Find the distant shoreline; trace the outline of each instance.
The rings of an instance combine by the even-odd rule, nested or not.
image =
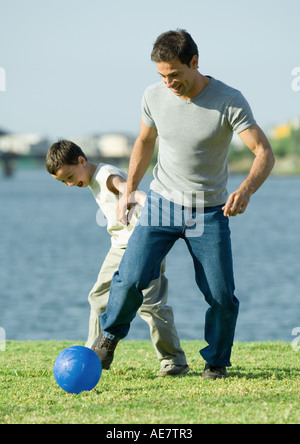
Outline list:
[[[300,157],[291,155],[290,156],[278,157],[276,158],[276,162],[271,174],[274,176],[296,176],[300,175]],[[239,159],[233,159],[228,162],[228,166],[229,174],[233,175],[248,174],[250,170],[253,161],[253,157],[243,157]],[[13,161],[13,170],[22,169],[29,169],[44,168],[44,164],[41,162],[34,159],[25,157]],[[122,159],[116,159],[116,163],[125,170],[127,170],[128,160]],[[0,161],[0,175],[3,171],[3,166]],[[152,164],[148,171],[151,175]]]
[[[300,156],[287,156],[276,158],[276,162],[271,174],[274,176],[295,176],[300,175]],[[228,163],[229,174],[247,174],[250,170],[253,160],[254,159],[248,158],[243,158],[238,160],[233,160]]]

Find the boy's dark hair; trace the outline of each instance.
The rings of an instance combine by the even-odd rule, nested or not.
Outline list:
[[[68,140],[59,140],[50,147],[47,153],[46,162],[46,169],[50,174],[55,175],[60,168],[64,165],[78,165],[78,157],[81,156],[87,160],[86,156],[80,147],[74,143]]]
[[[172,60],[177,57],[181,62],[183,64],[190,66],[191,61],[194,55],[198,55],[198,49],[196,44],[189,33],[185,30],[181,29],[177,29],[176,31],[170,31],[160,34],[154,44],[153,49],[151,55],[151,60],[157,63],[164,62],[168,62]]]

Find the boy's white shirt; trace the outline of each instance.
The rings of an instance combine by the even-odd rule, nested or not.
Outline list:
[[[126,248],[130,236],[139,217],[141,208],[138,204],[133,212],[132,219],[131,217],[130,225],[126,226],[121,223],[117,218],[117,208],[119,197],[112,192],[107,187],[107,179],[112,175],[116,175],[120,176],[126,180],[126,175],[124,171],[112,165],[100,163],[97,167],[95,172],[90,182],[89,187],[91,190],[97,203],[102,211],[107,220],[107,230],[111,237],[111,241],[112,247],[121,248]]]

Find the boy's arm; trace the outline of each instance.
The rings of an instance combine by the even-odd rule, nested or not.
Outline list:
[[[117,175],[110,175],[107,180],[107,188],[116,195],[120,196],[125,194],[126,196],[127,190],[127,183],[125,179],[121,176]],[[137,190],[132,195],[131,203],[135,202],[143,206],[146,198],[146,194],[141,191]]]

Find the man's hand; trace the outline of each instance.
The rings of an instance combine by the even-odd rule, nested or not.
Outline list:
[[[146,194],[143,192],[138,190],[136,191],[131,193],[128,199],[126,192],[120,197],[118,204],[117,213],[118,220],[125,225],[129,225],[132,216],[133,210],[134,209],[136,205],[144,206],[144,205],[146,198]]]
[[[143,192],[138,190],[130,194],[128,199],[127,185],[126,180],[122,176],[116,175],[110,175],[107,180],[107,188],[116,195],[119,196],[119,201],[117,210],[117,214],[118,220],[122,222],[125,225],[129,225],[132,213],[133,208],[138,204],[144,206],[146,198],[146,194]]]
[[[251,194],[250,192],[245,191],[238,189],[230,195],[224,207],[223,208],[222,207],[224,216],[229,217],[244,213],[247,207],[250,200]]]
[[[117,216],[119,221],[125,225],[129,225],[128,214],[129,216],[130,210],[133,205],[128,202],[127,194],[126,193],[122,195],[121,196],[118,203],[117,212]]]

